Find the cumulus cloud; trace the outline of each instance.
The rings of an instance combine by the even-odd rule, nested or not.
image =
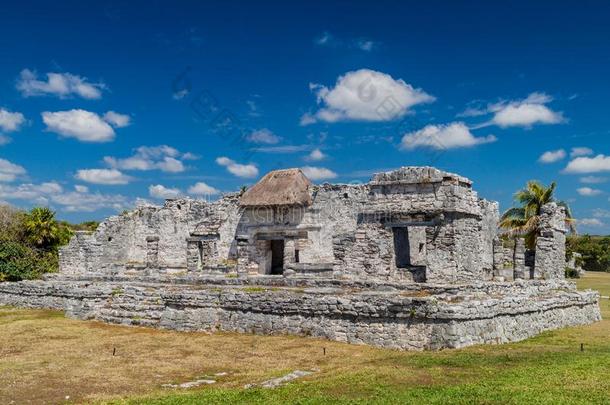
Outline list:
[[[81,185],[75,185],[74,188],[76,192],[81,193],[87,193],[89,190],[87,186]]]
[[[106,185],[124,185],[129,183],[132,179],[131,177],[124,174],[120,171],[115,169],[83,169],[78,171],[74,178],[84,181],[88,183]]]
[[[582,156],[587,156],[593,154],[593,150],[591,148],[585,147],[574,147],[571,149],[570,156],[572,158]]]
[[[125,158],[117,158],[109,156],[104,157],[104,162],[111,168],[123,170],[137,170],[141,171],[160,170],[164,172],[175,173],[183,172],[186,169],[182,160],[189,160],[196,159],[195,155],[191,153],[183,153],[172,147],[167,145],[161,145],[159,146],[141,146],[136,148],[132,156]]]
[[[319,148],[316,148],[311,151],[304,159],[308,161],[319,161],[323,160],[328,156],[322,152]]]
[[[411,150],[417,148],[447,149],[465,147],[470,147],[481,144],[494,142],[498,139],[494,135],[490,135],[483,137],[475,137],[463,122],[456,122],[444,125],[428,125],[420,130],[405,134],[402,139],[401,144],[401,149]]]
[[[585,218],[577,220],[577,224],[579,225],[593,227],[601,227],[605,225],[603,222],[596,218]]]
[[[431,102],[436,99],[422,90],[415,88],[401,79],[396,80],[387,74],[367,69],[348,72],[338,78],[334,87],[330,88],[317,84],[310,84],[310,89],[317,95],[317,102],[321,107],[315,114],[305,114],[301,119],[301,124],[307,124],[316,121],[334,122],[343,121],[389,121],[404,116],[410,107],[418,104]]]
[[[131,119],[129,115],[121,114],[113,111],[109,111],[104,114],[103,120],[113,126],[117,128],[121,128],[130,125]]]
[[[594,157],[578,157],[570,161],[564,170],[565,173],[592,173],[610,171],[610,156],[606,156],[602,154],[600,154]]]
[[[15,180],[20,176],[26,175],[26,169],[19,165],[13,163],[5,159],[0,158],[0,182],[11,182]]]
[[[245,178],[252,178],[258,176],[259,172],[257,167],[253,164],[240,164],[226,157],[219,157],[216,159],[216,163],[226,168],[229,172],[238,177]]]
[[[107,208],[119,211],[134,205],[133,202],[129,201],[125,196],[108,194],[92,193],[82,188],[76,191],[67,191],[63,189],[61,185],[56,182],[47,182],[39,184],[26,183],[16,186],[0,185],[0,197],[9,200],[22,200],[41,205],[52,205],[57,206],[64,211],[71,212],[91,212]]]
[[[585,176],[580,178],[580,182],[587,184],[598,184],[605,183],[608,179],[604,177],[594,176]]]
[[[602,194],[602,191],[598,189],[594,189],[589,187],[582,187],[577,189],[578,194],[589,197],[596,196]]]
[[[173,199],[181,197],[183,194],[179,189],[175,188],[169,188],[162,185],[149,185],[149,195],[154,198],[161,199]]]
[[[264,128],[255,131],[249,134],[245,139],[249,142],[260,144],[276,144],[280,142],[281,138],[268,129]]]
[[[106,86],[102,83],[90,83],[86,78],[68,73],[46,73],[46,80],[39,80],[36,72],[26,69],[21,71],[16,87],[24,97],[48,95],[53,95],[61,98],[65,98],[74,95],[87,99],[99,99],[102,95],[102,91]]]
[[[149,195],[154,198],[159,199],[174,199],[186,196],[184,192],[178,188],[171,188],[158,184],[149,186]],[[220,193],[219,190],[203,182],[198,182],[188,188],[188,194],[192,196],[199,197],[216,195]]]
[[[315,181],[320,180],[333,179],[339,176],[335,172],[327,168],[321,167],[305,166],[300,168],[306,176],[311,180]]]
[[[101,117],[95,113],[79,109],[68,110],[70,111],[48,112],[42,112],[42,118],[47,127],[46,130],[53,132],[65,137],[74,138],[84,142],[108,142],[113,140],[115,136],[115,132],[111,126]]]
[[[539,158],[538,161],[542,163],[551,163],[556,162],[565,158],[566,154],[565,150],[561,149],[557,150],[544,152]]]
[[[11,132],[16,131],[20,129],[21,125],[25,123],[25,118],[23,114],[18,112],[12,112],[7,110],[3,108],[0,108],[0,129],[6,132]]]
[[[561,112],[554,111],[546,105],[553,100],[549,95],[539,92],[534,92],[524,99],[520,100],[502,101],[482,107],[470,107],[457,116],[467,117],[471,117],[484,115],[492,113],[493,116],[491,120],[478,126],[496,125],[503,128],[515,126],[529,128],[536,124],[558,124],[566,121]]]
[[[13,140],[10,137],[0,134],[0,146],[6,145],[10,143]]]
[[[219,194],[219,190],[203,182],[197,182],[197,183],[190,187],[189,186],[188,193],[189,195],[200,196],[206,196]]]

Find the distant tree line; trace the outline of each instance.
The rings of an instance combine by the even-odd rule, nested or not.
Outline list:
[[[578,261],[577,265],[581,265],[585,271],[597,271],[610,272],[610,236],[596,236],[584,235],[580,236],[572,235],[567,237],[566,251],[567,259],[571,258],[573,252],[578,252],[583,256]]]
[[[36,207],[27,212],[7,206],[0,206],[0,281],[15,281],[38,278],[45,273],[58,271],[58,252],[60,247],[68,243],[75,230],[87,230],[91,231],[97,228],[98,223],[91,221],[75,225],[64,221],[58,221],[53,211],[47,208]]]

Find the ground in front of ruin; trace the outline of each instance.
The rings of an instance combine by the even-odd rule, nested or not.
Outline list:
[[[389,403],[609,403],[610,382],[610,301],[602,297],[600,304],[604,320],[595,324],[549,332],[522,342],[497,346],[475,346],[464,349],[435,352],[402,352],[301,337],[190,333],[129,327],[66,319],[57,311],[0,308],[0,404],[90,402],[179,404],[200,403],[304,403],[374,402]],[[584,279],[578,280],[579,287],[597,289],[603,297],[610,295],[610,273],[588,273]],[[255,384],[291,373],[296,370],[314,372],[277,388],[243,388],[248,384]],[[193,388],[164,387],[200,380],[209,380]]]

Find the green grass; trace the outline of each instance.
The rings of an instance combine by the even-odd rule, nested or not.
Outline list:
[[[594,325],[548,332],[522,342],[498,346],[483,346],[437,352],[409,353],[386,351],[386,355],[354,368],[348,367],[337,373],[327,372],[275,389],[207,388],[195,391],[126,399],[120,403],[137,404],[251,403],[270,404],[297,403],[301,404],[356,403],[505,404],[522,404],[545,403],[549,404],[610,403],[610,322],[605,320]],[[578,281],[579,288],[595,288],[603,295],[610,295],[610,273],[590,273],[583,279]],[[602,300],[600,304],[605,318],[610,316],[609,300]],[[580,351],[580,343],[584,343],[584,351]]]
[[[126,327],[65,319],[59,312],[0,308],[0,403],[60,403],[69,395],[70,401],[118,404],[189,404],[212,403],[273,404],[384,403],[443,404],[549,404],[610,403],[610,320],[591,325],[548,332],[522,342],[495,346],[488,345],[434,352],[404,352],[291,336],[259,336],[226,333],[204,334]],[[311,375],[275,389],[243,389],[244,385],[283,375],[296,369],[317,371]],[[216,384],[185,390],[163,388],[162,384],[192,381],[219,372],[227,372]],[[594,287],[604,295],[610,295],[610,274],[590,273],[577,283],[584,288]],[[602,315],[610,318],[610,302],[606,299],[601,301]]]

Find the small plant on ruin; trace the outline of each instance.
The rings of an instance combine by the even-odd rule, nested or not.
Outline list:
[[[514,195],[514,199],[520,206],[510,208],[501,216],[500,227],[506,229],[508,236],[515,236],[520,235],[524,236],[527,249],[535,249],[536,238],[539,231],[540,217],[542,207],[547,203],[554,202],[565,208],[566,216],[566,224],[571,232],[575,232],[574,221],[569,207],[566,202],[556,200],[554,194],[556,187],[556,183],[552,182],[548,187],[537,181],[532,180],[527,183],[526,187],[520,190]]]

